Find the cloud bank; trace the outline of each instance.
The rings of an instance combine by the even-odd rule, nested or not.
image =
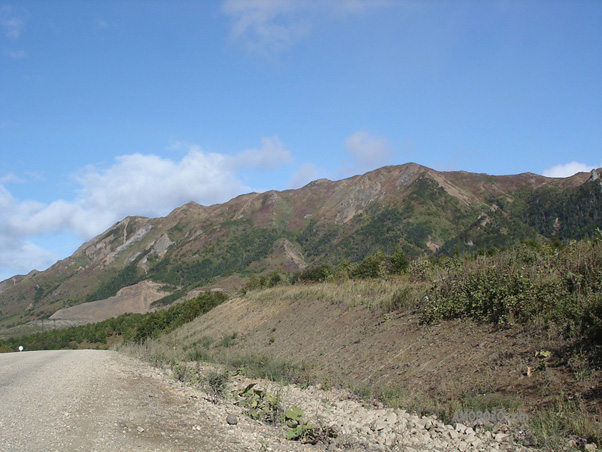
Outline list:
[[[548,177],[554,177],[558,178],[569,177],[579,172],[589,172],[593,169],[600,167],[602,167],[602,161],[598,167],[574,161],[566,164],[560,164],[548,169],[543,170],[542,175]]]
[[[35,268],[43,270],[60,257],[35,245],[35,237],[67,233],[76,234],[82,240],[90,239],[126,216],[135,215],[154,217],[166,215],[172,210],[190,201],[194,201],[207,205],[226,201],[243,192],[252,190],[240,181],[240,173],[246,170],[272,171],[292,161],[292,156],[277,137],[262,138],[262,147],[245,150],[234,156],[216,153],[206,153],[199,146],[179,143],[175,146],[186,153],[179,161],[150,154],[135,153],[118,157],[108,167],[89,165],[73,176],[78,188],[75,200],[59,200],[46,204],[31,200],[18,200],[6,188],[5,184],[23,182],[13,174],[0,177],[0,281],[17,273],[26,273]]]

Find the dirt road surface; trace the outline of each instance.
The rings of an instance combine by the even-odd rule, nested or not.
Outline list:
[[[0,451],[259,451],[263,444],[272,443],[270,430],[259,431],[245,419],[232,426],[225,422],[226,413],[222,408],[198,397],[150,366],[111,351],[76,350],[72,351],[42,351],[0,354]],[[277,443],[273,450],[288,450],[278,447]]]

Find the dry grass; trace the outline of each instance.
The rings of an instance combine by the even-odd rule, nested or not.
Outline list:
[[[424,282],[420,283],[412,282],[405,276],[386,279],[348,280],[315,284],[301,284],[282,286],[256,291],[247,292],[246,299],[257,302],[271,302],[284,299],[296,301],[301,300],[323,301],[332,304],[343,305],[349,308],[360,307],[371,309],[381,309],[386,312],[396,310],[411,311],[415,309],[424,297],[429,284]]]
[[[140,344],[132,342],[119,345],[115,348],[121,352],[137,359],[148,362],[158,367],[174,365],[179,362],[186,360],[185,350],[182,344],[178,344],[174,341],[169,339],[169,337],[158,339],[149,339]]]

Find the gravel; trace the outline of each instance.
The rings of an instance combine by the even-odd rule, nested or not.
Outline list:
[[[46,351],[0,354],[0,451],[219,451],[228,452],[363,451],[370,452],[405,451],[526,451],[531,449],[514,443],[511,430],[476,431],[472,427],[457,423],[453,426],[444,424],[434,417],[419,417],[403,410],[371,409],[352,399],[345,390],[324,391],[315,387],[303,388],[237,376],[232,376],[224,398],[217,403],[197,385],[193,388],[169,377],[165,371],[112,351],[78,350],[74,351]],[[269,425],[249,418],[242,407],[237,405],[237,391],[255,383],[278,397],[284,410],[297,405],[312,424],[332,427],[339,435],[328,444],[320,443],[314,446],[286,440],[286,425]],[[215,369],[207,365],[206,373]]]
[[[0,354],[0,451],[151,451],[259,451],[264,447],[274,451],[307,450],[305,446],[288,444],[277,429],[248,419],[240,419],[237,425],[227,425],[228,405],[214,405],[203,399],[198,392],[169,378],[160,370],[112,351],[75,350],[71,351],[46,351]]]

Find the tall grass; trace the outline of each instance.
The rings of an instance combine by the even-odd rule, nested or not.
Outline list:
[[[370,309],[381,309],[387,312],[398,310],[412,311],[418,308],[426,292],[428,285],[423,282],[412,283],[408,276],[398,276],[384,279],[370,279],[334,281],[310,284],[298,284],[271,288],[256,292],[250,292],[246,295],[256,302],[271,302],[284,299],[295,301],[306,301],[310,300],[321,301],[351,308],[360,306]]]
[[[599,422],[595,421],[585,407],[582,400],[578,399],[569,400],[565,394],[559,394],[552,405],[534,412],[531,417],[529,425],[529,430],[535,443],[549,451],[562,450],[566,443],[566,438],[576,437],[580,443],[592,442],[602,446],[602,428]]]

